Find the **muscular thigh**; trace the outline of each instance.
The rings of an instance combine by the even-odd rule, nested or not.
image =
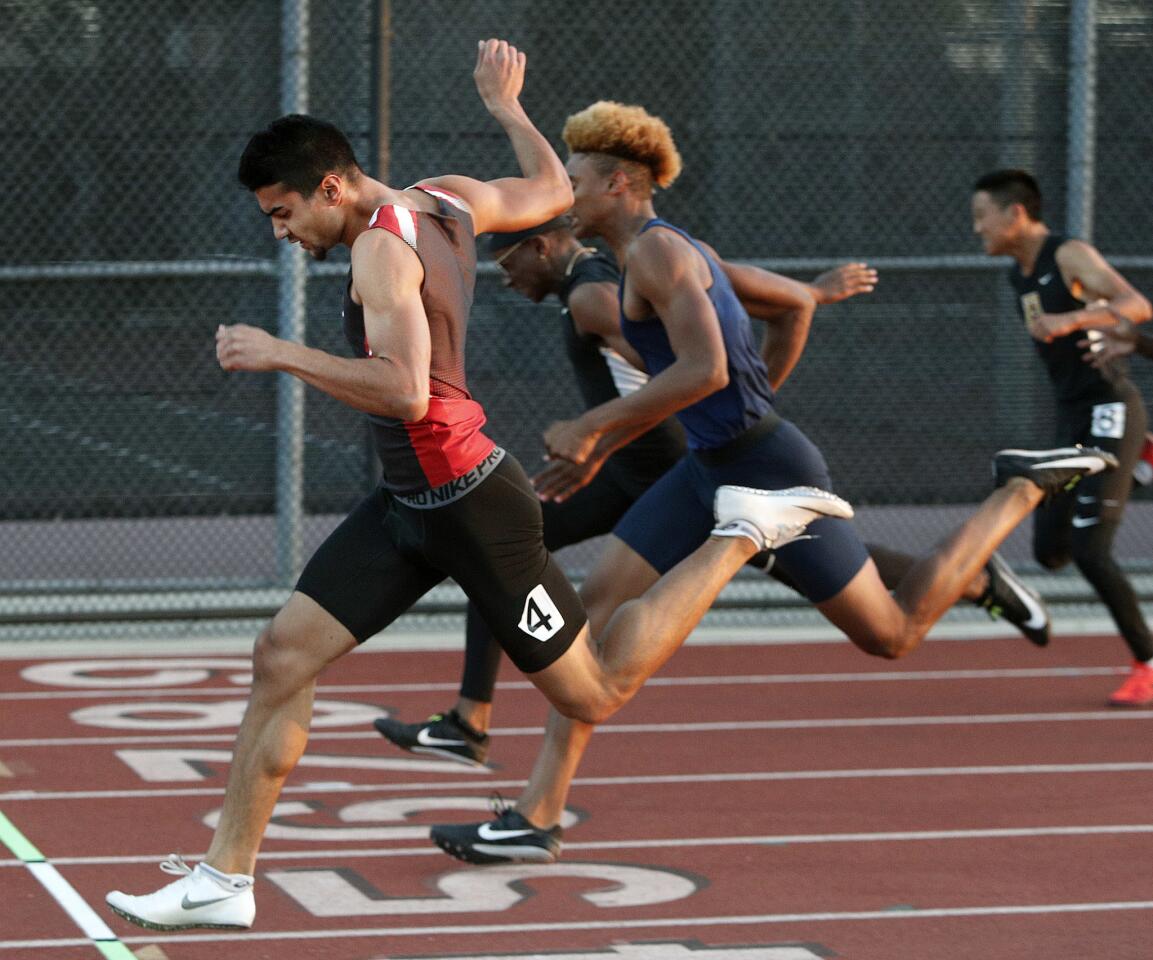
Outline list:
[[[660,575],[649,562],[618,537],[610,536],[597,562],[584,581],[581,592],[594,638],[598,638],[614,612],[624,603],[640,596],[659,579]]]
[[[564,572],[543,545],[541,507],[516,459],[508,456],[476,489],[454,503],[432,510],[418,511],[402,507],[410,523],[420,527],[421,552],[429,563],[453,578],[461,586],[511,660],[526,674],[541,670],[563,655],[587,621],[582,604]]]
[[[444,578],[444,574],[402,548],[396,527],[389,519],[390,502],[387,495],[378,489],[364,499],[326,539],[308,562],[296,586],[296,592],[308,597],[337,621],[360,643],[382,630],[410,608],[425,593]]]
[[[867,549],[849,520],[825,517],[812,522],[806,530],[806,539],[794,541],[776,552],[775,566],[788,578],[788,583],[814,604],[820,604],[836,596],[856,577],[870,558]]]
[[[689,457],[684,457],[631,506],[614,530],[614,536],[660,575],[672,568],[705,541],[714,525],[713,492],[702,487],[694,473],[694,465]]]

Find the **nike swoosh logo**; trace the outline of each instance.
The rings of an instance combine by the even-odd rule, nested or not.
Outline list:
[[[1075,516],[1072,520],[1072,525],[1076,528],[1083,528],[1095,525],[1101,522],[1099,517],[1081,517]]]
[[[525,829],[507,830],[496,829],[485,823],[478,828],[478,834],[481,839],[488,841],[496,841],[531,835],[534,831]]]
[[[1045,285],[1049,283],[1053,278],[1053,274],[1049,273],[1038,279],[1038,283],[1041,285]]]
[[[192,901],[186,893],[181,902],[182,909],[187,910],[193,910],[202,907],[219,903],[230,899],[235,895],[230,894],[218,898],[199,901]]]
[[[418,731],[417,740],[421,745],[432,747],[437,746],[467,746],[466,741],[457,739],[444,739],[435,737],[430,734],[426,728],[423,728]]]
[[[1018,587],[1011,579],[1006,579],[1005,582],[1013,592],[1029,611],[1030,616],[1023,626],[1030,629],[1039,629],[1045,626],[1048,620],[1045,610],[1031,593]]]

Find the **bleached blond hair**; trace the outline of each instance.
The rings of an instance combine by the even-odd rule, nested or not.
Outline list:
[[[669,128],[663,120],[647,112],[643,107],[611,101],[599,101],[568,117],[562,132],[563,140],[571,153],[603,154],[647,167],[656,186],[667,188],[676,180],[682,169],[682,161]]]

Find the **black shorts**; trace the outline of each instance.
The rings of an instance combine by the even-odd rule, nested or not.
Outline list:
[[[544,541],[548,550],[557,550],[612,532],[617,523],[632,505],[676,460],[659,463],[660,470],[641,471],[616,464],[610,459],[589,484],[564,501],[548,501],[542,504],[544,524]]]
[[[1055,495],[1040,506],[1035,514],[1037,526],[1072,524],[1077,529],[1103,521],[1119,521],[1132,489],[1132,471],[1140,455],[1147,427],[1147,415],[1140,393],[1130,381],[1123,381],[1115,387],[1113,397],[1079,403],[1059,402],[1057,410],[1056,439],[1059,445],[1082,444],[1101,448],[1115,455],[1119,462],[1118,468],[1083,478],[1072,490]]]
[[[568,649],[587,620],[580,598],[543,544],[540,505],[519,463],[507,454],[485,479],[460,498],[432,509],[412,508],[378,489],[361,502],[314,553],[295,588],[317,602],[361,642],[384,629],[445,577],[453,578],[473,602],[511,660],[526,674],[548,667]]]

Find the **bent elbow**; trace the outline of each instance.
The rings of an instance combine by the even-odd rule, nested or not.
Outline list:
[[[715,393],[727,387],[730,381],[729,371],[726,365],[720,365],[711,369],[707,385],[709,394]]]
[[[423,420],[428,414],[430,403],[430,397],[426,394],[419,396],[412,396],[409,400],[407,406],[407,414],[403,419],[412,422]]]
[[[574,201],[574,196],[570,180],[566,172],[563,178],[555,182],[553,187],[554,203],[553,216],[559,216],[570,210]]]

